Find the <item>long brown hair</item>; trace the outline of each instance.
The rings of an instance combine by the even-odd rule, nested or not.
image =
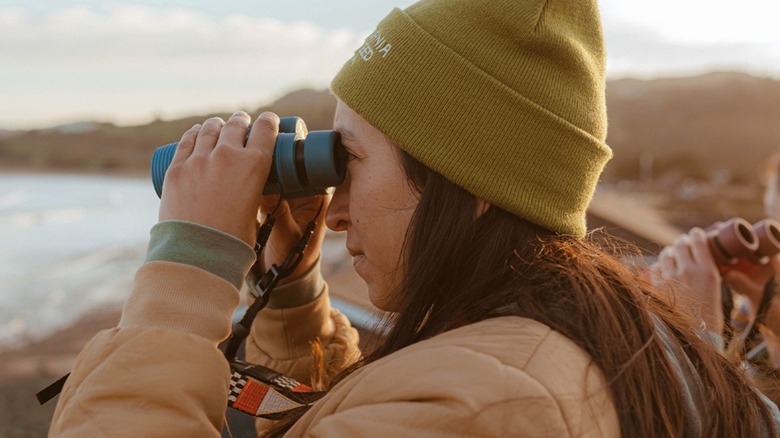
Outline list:
[[[498,316],[515,315],[534,319],[565,335],[588,353],[600,368],[609,384],[623,436],[683,436],[686,412],[682,387],[658,335],[651,314],[660,319],[680,345],[703,382],[705,405],[700,413],[704,436],[761,436],[764,430],[775,436],[774,425],[769,411],[742,373],[696,335],[692,321],[657,297],[650,286],[616,257],[625,254],[625,247],[597,231],[583,239],[555,234],[494,206],[475,220],[476,198],[403,152],[401,161],[410,183],[420,192],[420,201],[407,233],[399,307],[390,330],[379,346],[361,361],[336,376],[332,385],[346,377],[354,370],[417,342],[459,326]],[[283,422],[271,435],[281,436],[300,415]]]

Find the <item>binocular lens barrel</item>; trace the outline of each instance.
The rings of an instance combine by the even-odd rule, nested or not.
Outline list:
[[[294,198],[325,194],[328,187],[338,186],[343,182],[346,170],[346,156],[337,131],[316,131],[308,132],[302,119],[298,117],[285,117],[280,120],[279,133],[276,139],[272,167],[263,191],[264,195],[279,194],[287,198]],[[178,143],[170,143],[156,149],[151,159],[151,177],[157,195],[161,198],[165,175],[175,153]],[[248,180],[248,184],[263,183]]]
[[[175,142],[157,148],[154,152],[151,162],[151,174],[153,185],[158,197],[162,197],[162,190],[164,178],[168,168],[172,160],[179,142]]]
[[[759,246],[757,252],[764,257],[771,257],[779,253],[780,253],[780,224],[771,219],[765,219],[753,225],[753,230],[758,238]]]
[[[741,218],[733,218],[725,222],[707,229],[707,234],[710,250],[718,266],[726,266],[734,264],[738,259],[746,259],[756,263],[765,263],[766,259],[780,253],[780,224],[771,219],[765,219],[753,225]]]

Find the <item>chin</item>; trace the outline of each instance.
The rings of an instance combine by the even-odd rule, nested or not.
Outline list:
[[[398,303],[393,303],[390,295],[385,291],[379,290],[379,291],[369,285],[368,290],[369,299],[374,306],[383,311],[388,312],[397,312],[399,307]]]

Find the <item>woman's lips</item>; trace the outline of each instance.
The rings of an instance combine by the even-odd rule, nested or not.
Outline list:
[[[353,255],[353,266],[355,270],[359,273],[359,268],[365,258],[365,254],[360,253]]]

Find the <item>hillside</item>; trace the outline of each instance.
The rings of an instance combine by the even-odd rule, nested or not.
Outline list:
[[[608,142],[615,153],[605,176],[609,179],[638,179],[641,172],[644,177],[657,179],[670,174],[704,180],[718,179],[724,182],[760,182],[769,157],[780,150],[780,81],[755,77],[738,73],[711,73],[704,76],[643,81],[630,79],[609,82],[607,88],[609,127]]]
[[[614,158],[605,171],[604,181],[636,180],[669,186],[680,184],[683,180],[716,181],[722,184],[742,183],[759,184],[769,156],[780,149],[780,81],[755,77],[739,73],[712,73],[697,77],[648,80],[623,79],[609,82],[607,88],[609,127],[608,143],[614,149]],[[108,124],[80,123],[48,130],[0,132],[0,169],[31,170],[111,171],[146,171],[153,150],[158,146],[177,140],[179,135],[195,123],[212,115],[203,114],[176,120],[158,121],[143,126],[119,127]],[[330,128],[336,101],[326,90],[296,90],[262,108],[249,109],[251,114],[268,109],[283,115],[301,115],[311,130]],[[215,114],[226,118],[229,114]]]
[[[168,121],[158,120],[146,125],[122,127],[104,123],[78,123],[45,130],[21,131],[4,131],[4,135],[0,135],[0,170],[10,170],[108,172],[147,172],[153,151],[159,146],[177,141],[181,134],[192,126],[212,116],[229,117],[229,113],[219,114],[206,114]],[[281,115],[297,115],[302,117],[310,130],[331,129],[336,100],[327,90],[299,90],[288,94],[267,106],[247,110],[251,115],[269,109]]]
[[[739,73],[712,73],[697,77],[644,80],[629,79],[610,81],[607,85],[609,128],[608,143],[614,151],[614,158],[608,165],[602,178],[602,187],[619,196],[645,204],[662,215],[663,219],[680,230],[704,225],[738,215],[754,222],[764,217],[761,200],[765,172],[780,147],[780,81],[755,77]],[[175,141],[189,127],[206,119],[211,114],[201,114],[177,120],[160,120],[142,126],[120,127],[104,123],[82,122],[37,131],[0,131],[0,171],[55,171],[149,175],[150,158],[156,147]],[[293,92],[261,108],[247,109],[252,115],[269,109],[281,115],[298,115],[303,117],[310,130],[330,129],[335,108],[335,98],[326,90],[303,89]],[[215,114],[227,119],[230,114]]]

